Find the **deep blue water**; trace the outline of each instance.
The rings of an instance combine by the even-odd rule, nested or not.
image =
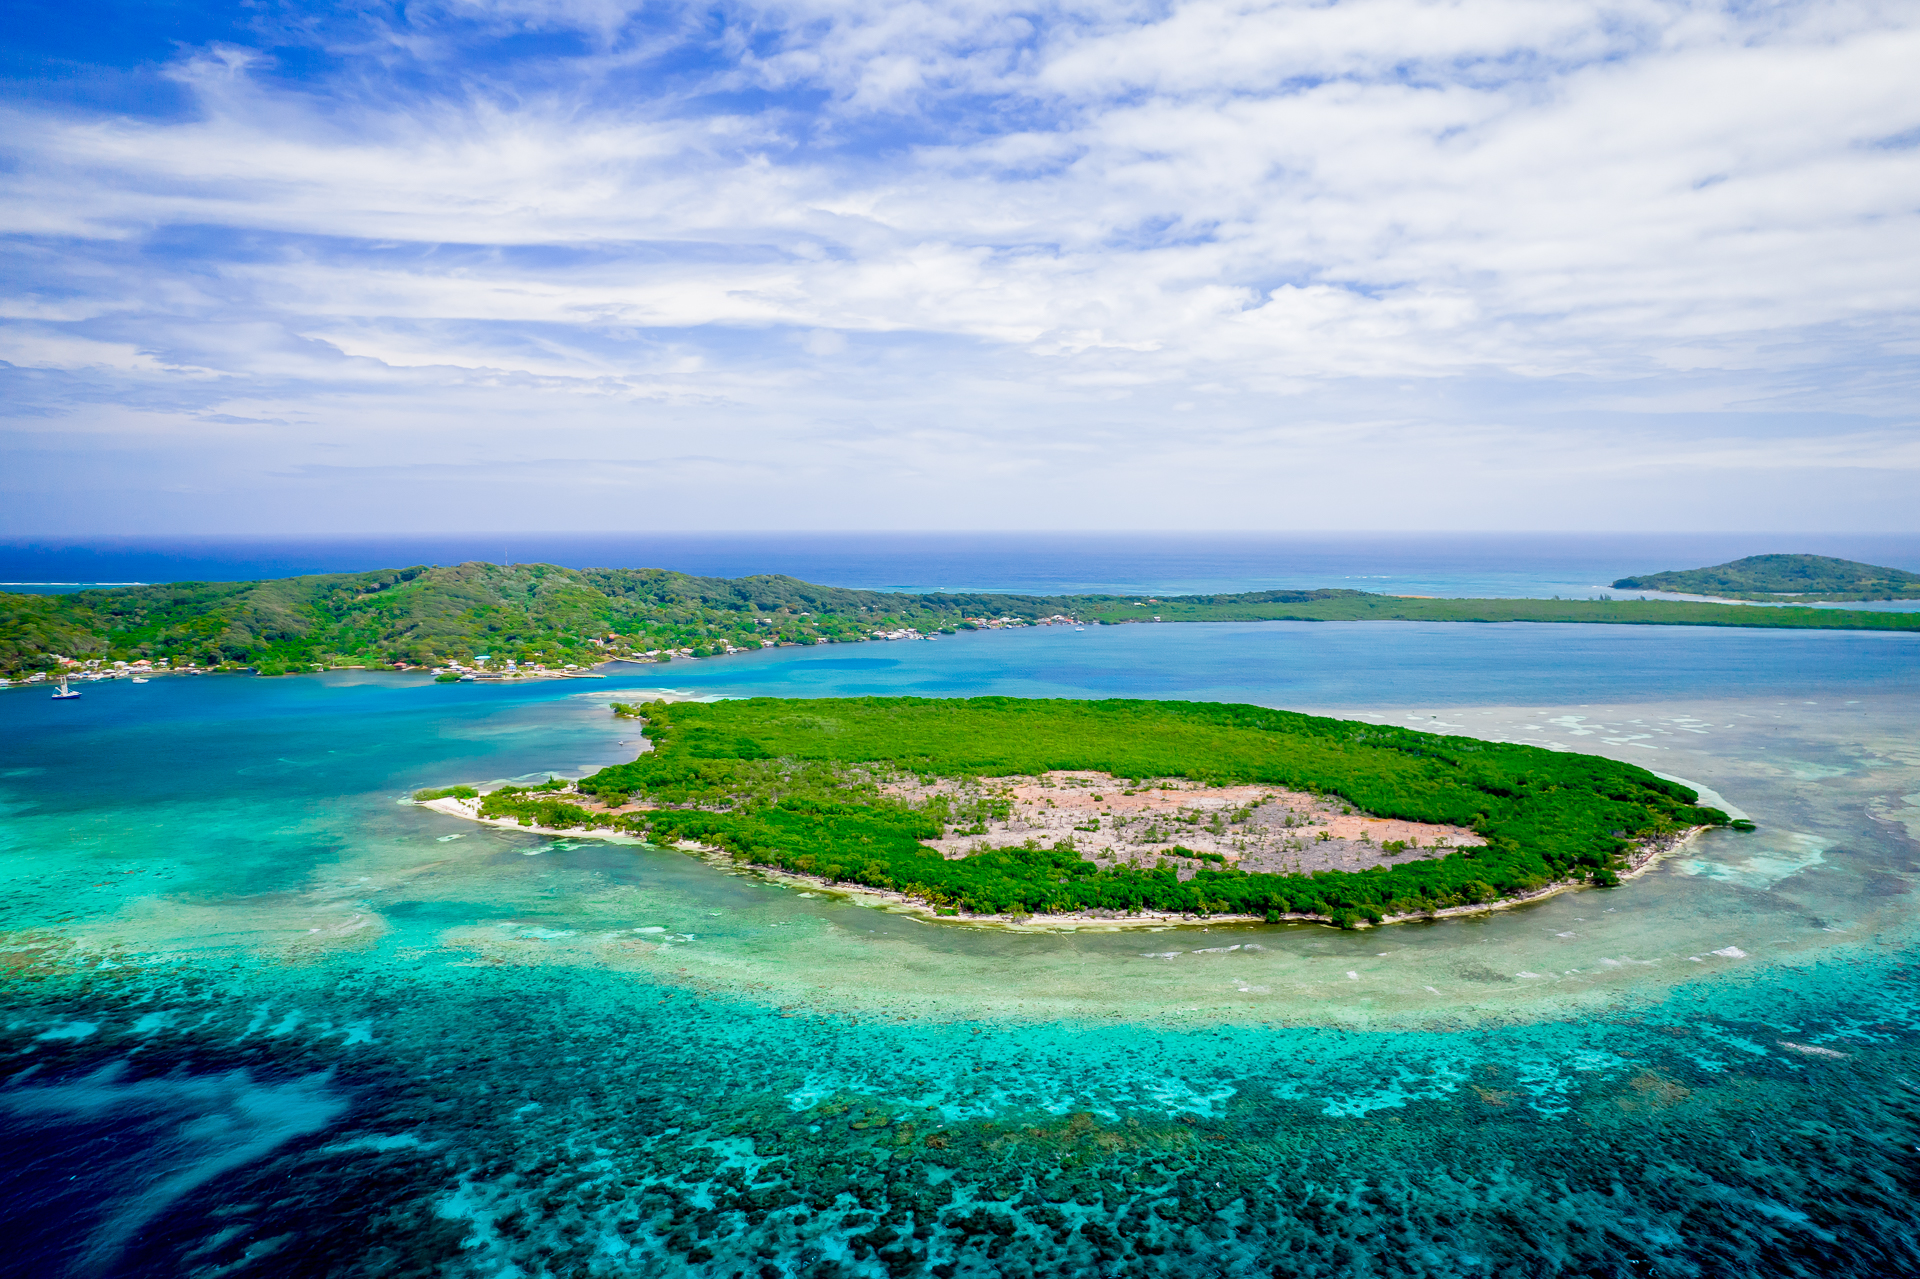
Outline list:
[[[1920,535],[1767,533],[1687,534],[1325,534],[808,532],[739,534],[490,534],[340,539],[104,539],[88,542],[15,540],[0,544],[0,583],[74,583],[244,579],[464,561],[547,562],[570,567],[656,567],[724,578],[778,572],[829,585],[902,591],[979,590],[1024,593],[1202,593],[1297,587],[1476,597],[1588,596],[1624,576],[1719,563],[1747,555],[1776,552],[1816,552],[1920,572]]]
[[[89,686],[79,703],[54,703],[39,689],[0,692],[0,1055],[0,1273],[27,1275],[1241,1276],[1873,1276],[1920,1272],[1912,1218],[1920,1180],[1920,1000],[1911,927],[1895,927],[1920,871],[1896,805],[1914,781],[1915,640],[1900,636],[1581,627],[1266,624],[1027,631],[673,663],[606,681],[490,688],[380,675],[178,678]],[[632,753],[604,701],[665,684],[704,694],[989,693],[1232,697],[1297,707],[1686,701],[1702,726],[1767,715],[1750,739],[1688,738],[1737,781],[1763,824],[1821,837],[1807,869],[1782,879],[1750,843],[1703,849],[1705,868],[1480,922],[1356,934],[1296,926],[1233,932],[1265,949],[1223,955],[1224,935],[1016,936],[941,929],[725,873],[677,853],[476,828],[395,801],[418,784],[587,769]]]

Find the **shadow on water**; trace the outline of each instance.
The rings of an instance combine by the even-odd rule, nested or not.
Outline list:
[[[0,1227],[16,1257],[33,1258],[36,1274],[84,1277],[117,1274],[142,1229],[201,1186],[300,1137],[322,1131],[348,1110],[348,1100],[335,1088],[330,1070],[278,1082],[259,1081],[245,1069],[198,1075],[185,1068],[160,1076],[140,1075],[122,1058],[74,1078],[44,1083],[30,1075],[0,1090],[0,1113],[7,1117],[0,1143]]]
[[[292,973],[262,967],[217,993],[140,977],[89,998],[85,1038],[74,1014],[9,1026],[0,1046],[14,1060],[59,1057],[3,1090],[7,1272],[38,1276],[643,1275],[770,1279],[1128,1275],[1614,1276],[1880,1276],[1920,1266],[1909,1220],[1916,1182],[1915,999],[1903,965],[1849,961],[1689,988],[1600,1018],[1359,1034],[1335,1028],[916,1021],[758,1006],[611,973],[486,967],[432,974],[331,964]],[[262,1032],[283,1027],[260,1065],[228,1068]],[[142,1008],[171,1006],[185,1014],[141,1035]],[[373,1028],[371,1041],[344,1042],[337,1022],[348,1015]],[[297,1021],[292,1009],[326,1000],[332,1021]]]

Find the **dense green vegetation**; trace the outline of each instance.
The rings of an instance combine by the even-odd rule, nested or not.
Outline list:
[[[1832,601],[1858,601],[1920,598],[1920,574],[1836,558],[1804,554],[1769,554],[1748,557],[1713,567],[1624,578],[1612,583],[1616,589],[1652,590],[1740,599],[1773,600],[1785,595]]]
[[[80,660],[152,660],[281,672],[344,664],[419,665],[477,661],[589,665],[618,656],[708,655],[778,644],[860,641],[887,631],[949,632],[1002,619],[1018,624],[1056,616],[1109,624],[1140,621],[1405,620],[1464,622],[1560,622],[1920,630],[1920,615],[1648,601],[1444,600],[1382,596],[1344,590],[1283,590],[1154,599],[1101,595],[903,594],[818,586],[780,575],[718,580],[664,571],[470,563],[237,583],[182,583],[40,595],[0,594],[0,676],[52,669],[58,655]]]
[[[1156,615],[1165,622],[1284,620],[1319,621],[1393,620],[1462,623],[1497,623],[1508,622],[1710,626],[1764,628],[1920,631],[1920,614],[1786,607],[1757,608],[1747,605],[1673,601],[1621,600],[1447,599],[1372,595],[1354,592],[1337,597],[1296,602],[1268,601],[1261,594],[1167,598],[1148,603],[1132,601],[1091,601],[1084,607],[1087,620],[1111,623],[1147,621]]]
[[[663,843],[688,840],[721,847],[743,862],[905,893],[952,912],[1055,913],[1095,909],[1322,917],[1344,925],[1515,896],[1572,878],[1608,884],[1633,844],[1694,826],[1728,824],[1724,813],[1696,805],[1694,793],[1634,766],[1605,759],[1236,705],[1178,702],[987,699],[891,698],[655,703],[621,709],[644,716],[653,750],[580,781],[574,789],[613,807],[638,798],[659,806],[621,814],[587,807],[555,786],[500,789],[485,797],[482,813],[555,828],[596,827],[627,830]],[[1204,868],[1183,882],[1171,865],[1101,867],[1078,856],[1070,841],[988,849],[951,861],[922,845],[971,819],[948,799],[912,803],[887,795],[881,784],[900,775],[971,778],[1035,774],[1062,769],[1095,770],[1126,778],[1186,778],[1210,784],[1262,783],[1334,796],[1377,816],[1471,827],[1488,842],[1441,857],[1366,871],[1284,875]]]
[[[454,785],[440,788],[425,789],[415,792],[412,798],[419,803],[444,798],[471,799],[476,798],[480,795],[476,788],[468,785]]]
[[[953,630],[969,617],[1006,615],[1029,619],[1060,611],[1058,602],[1042,597],[943,595],[914,596],[817,586],[779,575],[719,580],[657,570],[596,569],[580,571],[548,566],[469,563],[446,568],[423,567],[240,583],[197,583],[91,590],[56,596],[0,594],[0,674],[52,668],[55,654],[78,659],[191,661],[204,666],[235,665],[278,671],[350,663],[425,665],[488,656],[497,661],[592,664],[617,655],[690,649],[695,656],[772,644],[858,640],[884,629]]]

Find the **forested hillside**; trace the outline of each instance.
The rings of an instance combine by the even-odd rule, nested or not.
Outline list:
[[[1614,581],[1615,588],[1717,596],[1725,598],[1771,600],[1784,597],[1836,601],[1858,601],[1920,598],[1920,574],[1836,558],[1804,554],[1769,554],[1748,557],[1710,568],[1656,573]]]
[[[1036,597],[910,596],[818,586],[780,575],[718,580],[658,570],[591,569],[472,562],[450,567],[416,567],[359,574],[318,575],[249,583],[188,583],[86,591],[60,596],[0,595],[0,670],[45,669],[55,653],[77,658],[167,658],[208,664],[303,666],[353,661],[423,664],[488,656],[588,664],[622,653],[686,647],[699,651],[866,636],[874,630],[905,626],[937,631],[986,610],[1029,618],[1059,610],[1057,602]]]
[[[653,569],[588,569],[473,563],[237,583],[189,583],[90,590],[64,595],[0,595],[0,676],[53,668],[57,655],[80,660],[153,660],[278,671],[348,663],[428,665],[479,657],[588,665],[613,657],[690,650],[696,656],[779,643],[850,642],[909,627],[926,634],[1003,618],[1019,622],[1061,616],[1092,623],[1282,620],[1340,621],[1559,622],[1920,630],[1920,614],[1638,601],[1445,600],[1373,595],[1351,590],[1287,590],[1160,598],[1105,595],[1039,596],[974,593],[905,594],[820,586],[777,574],[724,580]]]

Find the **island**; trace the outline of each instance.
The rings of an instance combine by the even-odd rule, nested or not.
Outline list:
[[[1663,572],[1619,579],[1612,584],[1615,589],[1656,591],[1752,601],[1829,602],[1852,602],[1920,599],[1920,574],[1843,559],[1807,554],[1762,554],[1707,568]]]
[[[641,719],[651,750],[579,780],[481,790],[469,784],[419,791],[416,801],[455,816],[553,834],[604,833],[685,850],[792,882],[857,891],[942,919],[995,922],[1318,921],[1345,928],[1487,910],[1581,887],[1613,887],[1707,827],[1753,828],[1699,802],[1696,792],[1631,764],[1590,756],[1232,704],[1162,701],[896,697],[615,703],[615,713]]]
[[[1048,596],[960,592],[898,593],[823,586],[776,574],[722,580],[656,569],[570,569],[551,565],[468,563],[247,582],[193,582],[86,590],[57,595],[0,593],[0,680],[44,679],[60,672],[153,675],[222,670],[278,675],[348,667],[431,669],[453,681],[579,675],[612,660],[658,663],[739,654],[774,646],[928,639],[964,631],[1043,625],[1074,626],[1281,620],[1319,622],[1578,623],[1920,631],[1920,613],[1640,600],[1432,599],[1319,588],[1163,597],[1095,594]]]

